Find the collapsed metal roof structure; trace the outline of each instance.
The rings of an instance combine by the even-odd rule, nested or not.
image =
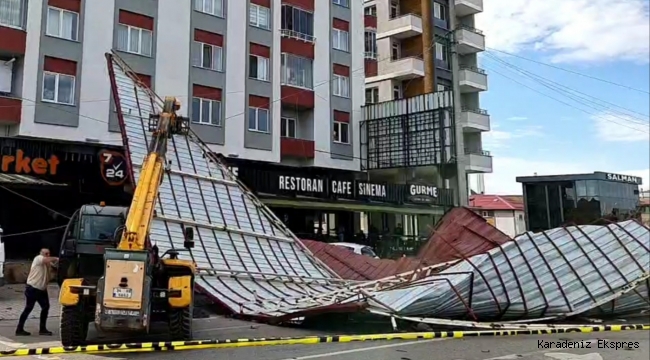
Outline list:
[[[218,160],[196,134],[190,132],[189,136],[173,135],[168,152],[169,169],[161,186],[150,238],[162,251],[183,246],[182,226],[194,227],[197,245],[190,253],[200,270],[196,286],[233,313],[277,321],[284,321],[320,312],[364,309],[377,314],[421,322],[493,328],[495,321],[542,321],[582,314],[619,314],[636,313],[649,307],[650,229],[632,221],[606,226],[587,226],[559,228],[537,234],[526,233],[511,241],[496,240],[488,244],[467,244],[469,253],[458,249],[441,228],[436,228],[438,240],[430,242],[422,251],[431,253],[434,262],[449,258],[453,260],[438,264],[422,266],[399,274],[364,282],[341,279],[334,271],[311,253],[279,219]],[[147,152],[149,115],[161,109],[161,99],[137,79],[137,75],[116,54],[107,54],[111,86],[132,178],[137,180],[141,164]],[[450,224],[448,233],[490,231],[459,224]]]

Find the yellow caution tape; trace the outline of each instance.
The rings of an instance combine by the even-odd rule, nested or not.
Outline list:
[[[188,341],[153,342],[112,344],[105,344],[65,347],[35,348],[23,348],[11,350],[0,351],[0,357],[54,354],[85,353],[121,353],[190,350],[260,346],[297,345],[304,345],[326,343],[343,343],[365,341],[409,340],[444,338],[458,338],[484,336],[546,335],[551,334],[581,333],[640,330],[650,330],[650,325],[638,324],[612,325],[552,328],[528,330],[474,331],[444,331],[378,334],[358,335],[340,335],[292,337],[223,339]]]

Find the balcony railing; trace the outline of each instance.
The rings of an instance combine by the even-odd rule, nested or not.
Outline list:
[[[461,109],[464,112],[470,112],[482,115],[489,115],[488,111],[483,109],[470,108],[462,106]]]
[[[480,30],[475,28],[468,25],[463,24],[459,24],[456,29],[457,30],[467,30],[480,35],[484,35],[483,31]]]
[[[491,157],[491,155],[489,151],[478,149],[465,148],[465,154],[468,155],[477,155]]]
[[[316,39],[316,37],[315,36],[299,32],[293,30],[285,29],[281,29],[281,36],[311,43],[315,43]]]
[[[486,71],[483,69],[477,67],[471,66],[462,66],[458,69],[461,70],[466,70],[478,73],[483,75],[487,75]]]
[[[366,60],[367,59],[376,60],[377,58],[377,53],[375,52],[365,52],[364,56]]]

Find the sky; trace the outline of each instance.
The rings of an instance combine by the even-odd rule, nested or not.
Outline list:
[[[477,15],[476,27],[484,31],[488,49],[479,56],[479,63],[488,73],[488,91],[481,94],[481,106],[491,114],[491,131],[483,134],[483,147],[493,155],[493,174],[485,174],[485,189],[487,194],[522,194],[521,185],[514,180],[518,176],[580,173],[599,171],[639,176],[643,178],[642,189],[650,189],[650,27],[649,0],[484,0],[484,13]],[[606,80],[600,82],[589,77]]]

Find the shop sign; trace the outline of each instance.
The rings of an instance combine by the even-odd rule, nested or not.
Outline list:
[[[636,184],[642,184],[642,180],[640,177],[625,175],[615,174],[611,173],[607,173],[606,176],[607,180],[614,181],[629,183]]]
[[[289,191],[299,193],[314,193],[325,194],[326,190],[325,180],[324,179],[293,176],[279,175],[278,178],[278,189],[282,191]]]
[[[128,176],[127,162],[123,154],[117,151],[103,150],[99,152],[100,163],[100,169],[102,177],[107,184],[111,186],[120,186],[124,184]]]
[[[41,157],[33,157],[26,156],[24,151],[20,149],[16,149],[15,155],[2,155],[0,159],[0,170],[5,173],[12,173],[25,175],[29,175],[52,176],[57,175],[58,169],[60,162],[59,158],[55,155],[51,155],[47,158]]]
[[[439,193],[438,187],[429,185],[413,184],[407,184],[408,196],[409,202],[416,203],[436,203]]]

